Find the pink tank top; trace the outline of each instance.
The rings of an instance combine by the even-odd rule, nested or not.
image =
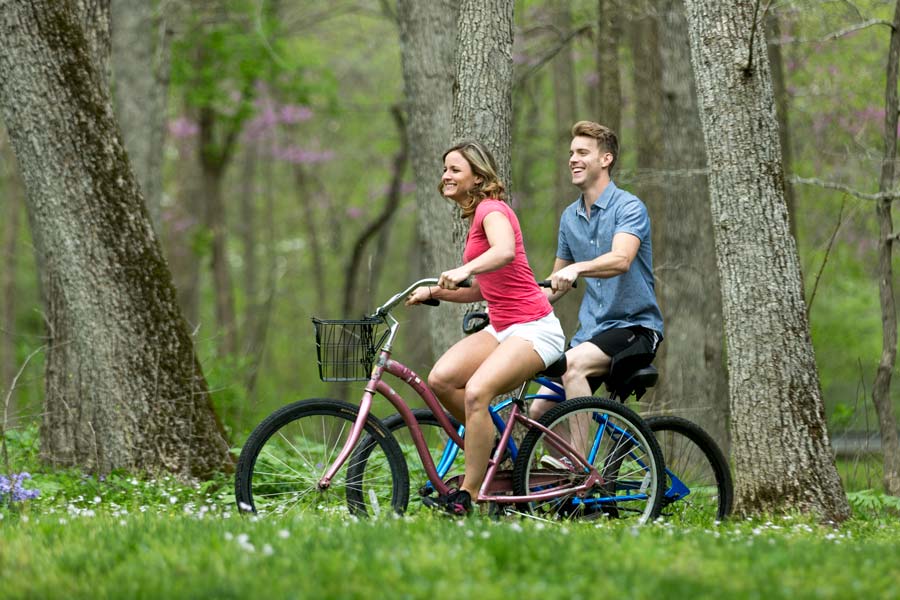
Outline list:
[[[540,319],[552,312],[552,308],[545,294],[537,285],[526,256],[519,223],[514,211],[504,202],[493,199],[485,199],[477,206],[464,249],[463,262],[467,263],[491,248],[483,227],[484,217],[492,212],[501,212],[506,216],[512,227],[515,237],[515,258],[511,263],[495,271],[475,275],[481,292],[488,305],[491,323],[497,332],[501,331],[514,324],[525,323]]]

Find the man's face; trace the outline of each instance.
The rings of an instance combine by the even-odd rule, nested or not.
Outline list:
[[[599,179],[604,170],[608,169],[613,157],[610,152],[601,152],[596,139],[586,136],[575,136],[570,144],[569,166],[572,177],[572,183],[583,191],[588,188]]]

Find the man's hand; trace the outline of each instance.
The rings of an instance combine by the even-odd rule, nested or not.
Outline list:
[[[554,292],[567,292],[573,286],[573,282],[578,278],[579,272],[574,263],[565,267],[555,272],[550,276],[551,288]]]
[[[458,268],[443,272],[440,276],[438,283],[440,288],[452,290],[458,289],[458,284],[465,281],[471,277],[471,272],[465,267],[460,267]]]

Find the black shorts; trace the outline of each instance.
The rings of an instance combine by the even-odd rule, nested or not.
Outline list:
[[[608,356],[613,357],[636,344],[640,344],[639,349],[646,354],[655,355],[658,345],[658,334],[650,329],[638,326],[626,328],[620,328],[603,331],[587,341],[596,346]]]
[[[650,364],[655,356],[659,342],[659,335],[652,330],[638,326],[626,328],[617,328],[604,331],[587,341],[597,347],[609,357],[614,358],[625,353],[636,357],[640,355],[639,361],[647,363],[642,365],[632,363],[632,367],[641,368]],[[605,380],[606,376],[588,377],[588,382],[592,391],[596,391]]]

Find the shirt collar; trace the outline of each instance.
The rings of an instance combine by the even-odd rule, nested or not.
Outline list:
[[[606,209],[612,199],[614,194],[618,189],[612,180],[610,181],[604,190],[592,205],[601,209]],[[580,215],[585,215],[583,197],[583,193],[579,198],[576,209],[576,213]]]

